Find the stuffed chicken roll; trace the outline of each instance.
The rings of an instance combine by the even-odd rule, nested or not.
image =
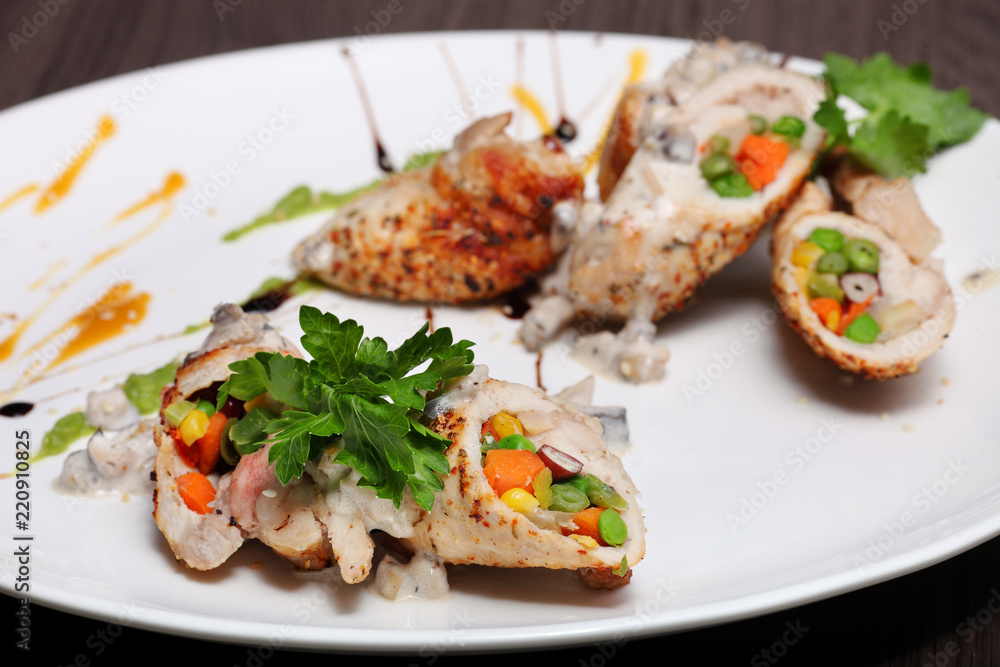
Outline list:
[[[775,226],[772,245],[773,263],[773,288],[785,317],[819,355],[829,359],[845,370],[867,377],[882,380],[916,372],[920,364],[943,344],[955,321],[955,304],[940,261],[929,256],[941,234],[922,212],[909,180],[901,178],[890,183],[875,175],[853,175],[842,170],[835,181],[848,202],[854,200],[853,214],[833,210],[831,198],[810,182],[800,197]],[[872,188],[889,197],[877,197],[878,192],[867,192],[873,201],[889,202],[875,206],[865,205],[864,191]]]

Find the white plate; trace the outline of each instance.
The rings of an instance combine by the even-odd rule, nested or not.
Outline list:
[[[789,607],[879,582],[938,562],[1000,533],[1000,418],[995,399],[1000,290],[960,288],[962,278],[979,269],[997,271],[1000,231],[993,214],[999,174],[1000,124],[991,120],[974,141],[939,156],[916,184],[928,212],[944,231],[943,259],[961,305],[952,337],[916,376],[892,382],[846,384],[773,314],[764,240],[708,284],[698,302],[664,321],[660,332],[673,351],[665,382],[637,388],[599,377],[596,401],[628,406],[635,446],[625,461],[643,495],[649,547],[629,586],[609,594],[582,590],[571,577],[549,573],[453,568],[453,593],[447,601],[389,603],[358,588],[335,591],[301,581],[265,549],[248,545],[216,572],[198,575],[178,567],[152,521],[147,497],[77,502],[50,490],[61,461],[40,461],[31,467],[31,600],[59,609],[172,633],[237,642],[318,649],[425,652],[562,645],[683,630]],[[511,109],[518,40],[524,39],[525,83],[538,94],[553,120],[557,112],[547,34],[475,33],[318,42],[224,55],[114,78],[24,104],[0,116],[0,199],[29,183],[48,184],[58,163],[109,112],[118,120],[118,133],[98,147],[65,200],[38,217],[27,199],[0,213],[0,277],[5,311],[24,317],[95,254],[137,233],[156,218],[155,207],[108,227],[114,216],[159,187],[168,171],[179,170],[189,182],[175,202],[196,207],[195,192],[208,196],[211,210],[186,222],[178,211],[150,236],[76,279],[26,332],[14,360],[0,366],[0,387],[17,380],[17,357],[123,274],[152,296],[147,319],[131,332],[74,359],[77,368],[29,386],[18,398],[35,402],[71,389],[20,420],[0,420],[4,470],[14,467],[14,431],[30,428],[35,449],[57,415],[82,406],[87,389],[111,384],[197,346],[203,333],[144,344],[198,322],[221,300],[242,300],[268,275],[291,275],[289,249],[322,221],[320,216],[266,229],[235,244],[221,244],[221,233],[253,218],[297,184],[343,190],[377,177],[372,142],[340,47],[353,47],[370,94],[384,145],[397,164],[418,148],[444,144],[463,124],[455,109],[460,100],[439,46],[446,43],[479,115]],[[647,52],[652,77],[689,46],[676,40],[572,33],[558,35],[567,115],[581,126],[572,153],[592,148],[612,110],[633,49]],[[505,379],[534,384],[535,358],[513,343],[518,324],[490,308],[436,308],[435,321],[476,342],[476,357]],[[425,310],[321,292],[307,298],[393,341],[421,323]],[[545,353],[541,376],[547,388],[562,388],[588,374],[555,347]],[[15,572],[12,510],[0,524],[1,590],[13,594]],[[279,309],[275,319],[294,336],[297,300]],[[223,188],[211,184],[230,161],[240,169]],[[40,290],[29,288],[54,262],[65,260]],[[513,124],[526,135],[538,133],[531,116]],[[13,482],[0,480],[5,505],[13,507]],[[792,60],[792,66],[817,73],[818,64]],[[246,142],[258,135],[261,151]]]

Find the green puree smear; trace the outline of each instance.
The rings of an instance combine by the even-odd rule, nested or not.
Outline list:
[[[332,211],[379,186],[385,180],[380,178],[349,191],[341,193],[333,193],[324,191],[314,192],[307,186],[298,186],[286,195],[269,211],[247,224],[227,232],[223,237],[224,242],[235,241],[252,232],[269,225],[287,221],[318,212]],[[413,154],[404,166],[402,171],[406,172],[432,165],[443,151]]]
[[[74,442],[95,432],[95,428],[87,424],[83,412],[74,412],[60,418],[56,422],[51,430],[43,436],[41,449],[31,460],[36,461],[54,455],[62,454]]]
[[[163,388],[173,380],[178,367],[177,363],[171,362],[147,374],[130,374],[124,383],[123,389],[130,403],[136,407],[142,415],[152,414],[160,409],[160,394]],[[64,416],[57,420],[50,431],[43,436],[40,451],[32,458],[33,462],[47,457],[64,453],[75,441],[93,434],[97,429],[87,423],[84,413],[77,411]]]

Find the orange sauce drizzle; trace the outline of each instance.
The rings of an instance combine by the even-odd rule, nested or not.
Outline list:
[[[41,288],[45,284],[57,273],[68,264],[68,259],[62,259],[51,264],[45,273],[28,286],[28,291],[35,291]]]
[[[36,184],[30,184],[23,187],[1,201],[0,202],[0,213],[21,199],[35,192],[40,187]]]
[[[74,356],[110,339],[120,335],[139,324],[145,318],[148,303],[151,297],[147,292],[132,293],[132,285],[128,283],[121,283],[111,287],[98,302],[90,306],[75,316],[58,329],[58,333],[77,331],[50,365],[55,366]]]
[[[645,49],[637,48],[629,53],[629,73],[622,86],[622,91],[619,95],[619,100],[626,87],[641,80],[644,76],[648,63],[648,53]],[[601,139],[592,151],[583,158],[583,170],[586,174],[598,161],[611,128],[616,107],[605,123]]]
[[[36,204],[34,212],[39,215],[66,196],[82,169],[101,143],[106,139],[112,136],[117,129],[111,116],[103,116],[99,122],[96,136],[87,145],[70,163],[42,194]]]
[[[510,92],[511,96],[533,117],[544,135],[552,134],[553,128],[547,119],[547,113],[536,95],[527,88],[519,83],[511,84]]]
[[[159,202],[166,202],[184,186],[186,182],[183,176],[177,172],[171,172],[167,176],[162,187],[159,191],[152,193],[144,199],[128,208],[115,217],[110,224],[115,224]]]

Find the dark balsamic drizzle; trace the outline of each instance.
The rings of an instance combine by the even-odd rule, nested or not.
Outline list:
[[[557,111],[560,115],[560,119],[554,131],[554,135],[564,142],[571,142],[577,135],[577,130],[575,125],[566,117],[562,75],[556,34],[553,30],[550,34],[550,51],[554,85],[557,104]]]
[[[524,285],[503,295],[500,309],[503,314],[510,319],[518,320],[523,318],[531,306],[529,298],[538,292],[538,286],[536,282],[530,281]]]
[[[543,392],[548,392],[542,382],[542,372],[541,370],[543,357],[543,353],[540,349],[537,354],[536,363],[536,382],[537,388]]]
[[[35,407],[33,403],[25,402],[13,402],[0,406],[0,416],[11,418],[20,417],[29,413]]]
[[[376,125],[374,113],[358,66],[347,47],[343,47],[341,51],[347,62],[353,78],[361,101],[368,126],[375,144],[377,164],[380,169],[387,173],[392,173],[394,169],[391,161],[380,140]]]
[[[246,312],[258,312],[265,313],[273,311],[292,296],[292,287],[295,281],[289,281],[276,288],[253,297],[241,305],[242,309]]]

